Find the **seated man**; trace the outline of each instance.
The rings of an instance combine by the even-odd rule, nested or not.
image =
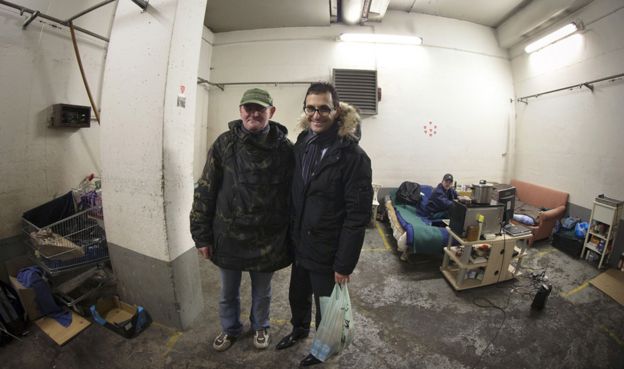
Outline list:
[[[433,220],[438,219],[444,219],[449,217],[448,211],[452,204],[454,199],[458,199],[458,195],[454,188],[451,187],[453,183],[453,175],[448,173],[443,176],[442,182],[438,184],[432,193],[426,207],[429,218]],[[467,200],[462,196],[459,200]]]

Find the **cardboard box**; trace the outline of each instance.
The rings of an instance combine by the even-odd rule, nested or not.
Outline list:
[[[71,312],[72,316],[72,322],[70,326],[66,327],[63,326],[54,319],[46,317],[39,319],[35,322],[39,327],[45,333],[59,345],[63,345],[92,324],[90,322],[74,312]]]
[[[34,289],[24,287],[17,279],[17,275],[22,268],[36,265],[31,259],[26,256],[20,256],[6,261],[5,264],[9,278],[11,284],[16,291],[23,307],[27,314],[29,320],[33,321],[43,316],[38,307],[36,300],[36,295]]]
[[[149,326],[151,322],[151,318],[145,309],[141,306],[131,305],[122,301],[116,296],[98,299],[96,304],[90,307],[91,314],[95,322],[127,338],[131,338],[137,335]]]
[[[590,279],[590,283],[605,293],[616,301],[622,305],[624,305],[624,272],[614,269],[609,269],[591,280]]]

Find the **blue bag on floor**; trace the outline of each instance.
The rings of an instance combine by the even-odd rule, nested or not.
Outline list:
[[[575,229],[575,236],[578,238],[585,238],[589,226],[588,222],[580,222],[576,224]]]
[[[561,226],[566,229],[570,230],[574,229],[577,224],[581,221],[581,219],[577,217],[564,217],[561,221]]]
[[[348,289],[346,283],[342,284],[335,284],[334,289],[330,297],[320,297],[321,322],[316,332],[310,353],[323,362],[331,356],[340,352],[348,346],[352,340],[353,332],[353,317]]]

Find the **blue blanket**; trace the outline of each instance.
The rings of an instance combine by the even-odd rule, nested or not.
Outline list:
[[[440,227],[432,226],[432,222],[427,215],[426,207],[429,197],[434,189],[428,185],[421,185],[421,193],[425,196],[422,196],[419,206],[415,206],[403,204],[397,204],[394,190],[390,194],[399,223],[407,233],[407,244],[409,253],[434,254],[443,255],[443,248],[447,245],[449,237],[448,232],[445,227]]]
[[[53,318],[66,328],[72,323],[72,315],[70,311],[65,311],[62,307],[58,306],[54,299],[47,282],[42,278],[43,274],[40,268],[35,266],[31,266],[20,270],[17,276],[18,281],[27,288],[33,288],[36,295],[36,301],[39,309],[42,314]]]

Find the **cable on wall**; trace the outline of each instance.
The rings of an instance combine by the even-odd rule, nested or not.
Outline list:
[[[99,112],[96,106],[89,87],[84,70],[81,59],[76,39],[73,22],[69,20],[69,25],[72,42],[76,57],[79,67],[85,88],[97,121],[99,126],[100,122]]]
[[[64,26],[68,27],[70,31],[73,46],[85,88],[97,121],[100,125],[100,120],[99,111],[96,106],[87,81],[77,43],[75,32],[76,30],[109,43],[109,39],[80,27],[74,25],[73,21],[78,18],[117,0],[105,0],[78,13],[66,20],[62,20],[40,12],[40,11],[27,8],[4,0],[0,0],[0,5],[4,5],[20,11],[20,16],[24,13],[29,13],[30,15],[22,25],[22,29],[26,29],[30,23],[31,23],[38,17],[45,19]],[[143,10],[147,8],[148,4],[148,0],[131,0]]]

